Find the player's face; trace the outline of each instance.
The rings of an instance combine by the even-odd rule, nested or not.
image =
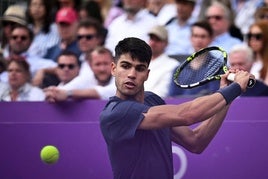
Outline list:
[[[127,99],[132,98],[138,100],[142,98],[144,91],[144,81],[146,81],[148,77],[149,73],[148,64],[144,62],[141,62],[136,59],[132,59],[130,55],[128,54],[123,54],[117,62],[117,64],[113,63],[112,68],[112,73],[115,78],[117,89],[117,96],[122,99]]]

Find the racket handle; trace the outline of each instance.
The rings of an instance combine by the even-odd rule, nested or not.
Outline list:
[[[247,85],[248,88],[252,88],[255,84],[256,83],[255,79],[250,78]],[[235,74],[234,73],[230,73],[227,78],[229,81],[234,81],[235,77]]]

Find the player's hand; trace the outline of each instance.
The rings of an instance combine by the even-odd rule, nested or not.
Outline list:
[[[248,83],[250,78],[255,80],[255,76],[246,71],[240,70],[241,71],[237,71],[235,75],[234,82],[237,82],[240,86],[243,92],[245,92],[248,86]]]

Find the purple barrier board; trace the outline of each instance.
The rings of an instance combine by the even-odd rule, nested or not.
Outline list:
[[[112,173],[107,152],[105,143],[100,131],[99,124],[99,114],[107,101],[95,100],[87,100],[89,101],[67,102],[54,104],[43,102],[16,102],[12,103],[0,102],[0,179],[7,179],[82,179],[107,179],[112,178]],[[208,147],[202,154],[192,154],[175,144],[173,144],[174,167],[174,179],[181,179],[211,178],[224,179],[251,179],[253,178],[264,179],[268,178],[268,172],[267,168],[268,158],[268,141],[265,136],[268,136],[268,114],[267,110],[268,102],[268,98],[240,98],[234,101],[220,130]],[[60,150],[60,160],[55,164],[49,165],[42,162],[40,158],[40,151],[44,145],[54,145]],[[190,99],[169,99],[166,103],[173,104],[178,104],[186,101]]]

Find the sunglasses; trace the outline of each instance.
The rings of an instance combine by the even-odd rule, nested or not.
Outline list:
[[[10,37],[14,40],[21,39],[19,40],[24,41],[28,39],[28,38],[29,37],[25,36],[14,35]]]
[[[58,64],[58,66],[60,69],[64,69],[66,67],[71,70],[75,68],[77,66],[74,64]]]
[[[247,39],[249,40],[253,38],[256,40],[261,40],[263,36],[261,33],[255,33],[257,34],[249,33],[247,35]]]
[[[208,20],[213,19],[217,20],[221,20],[225,17],[219,15],[215,15],[213,16],[207,16],[206,19]]]
[[[2,26],[3,24],[3,27],[11,26],[12,27],[16,25],[17,23],[9,21],[3,21]]]
[[[96,35],[90,34],[86,34],[88,35],[79,35],[77,36],[77,40],[82,40],[80,39],[86,38],[86,40],[90,40],[94,38]]]

